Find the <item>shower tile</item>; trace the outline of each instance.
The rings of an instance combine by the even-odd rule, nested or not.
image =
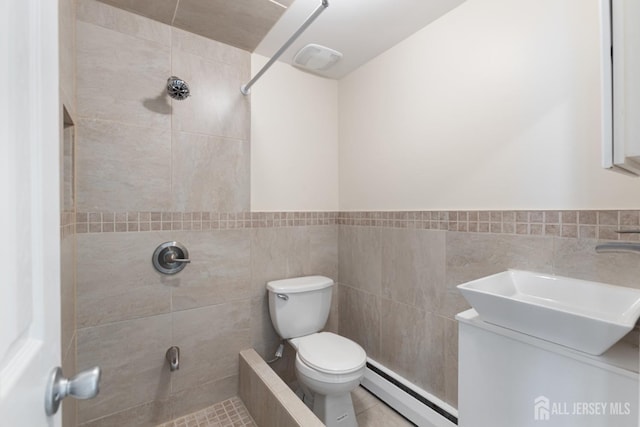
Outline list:
[[[77,19],[87,23],[93,24],[125,34],[167,46],[171,45],[171,26],[162,23],[162,19],[146,18],[144,13],[139,14],[127,12],[128,7],[120,8],[126,0],[76,0],[77,6]],[[166,13],[166,8],[172,8],[172,14],[177,0],[149,0],[147,6],[154,4],[153,10],[157,12]],[[144,6],[144,1],[134,0],[129,2],[133,6]]]
[[[454,407],[458,407],[458,324],[456,320],[452,320],[447,318],[443,318],[444,326],[444,372],[445,376],[443,397],[446,402]]]
[[[235,0],[231,2],[220,0],[181,0],[173,24],[175,26],[206,37],[252,52],[283,13],[285,9],[272,2],[248,0]]]
[[[238,355],[240,351],[251,347],[250,319],[251,311],[251,300],[243,300],[183,311],[173,312],[173,345],[180,347],[181,351],[180,369],[171,373],[173,393],[192,388],[205,383],[227,377],[230,373],[237,374],[238,370]]]
[[[256,425],[242,401],[236,396],[231,398],[207,407],[198,411],[166,423],[157,427],[185,427],[189,426],[206,427],[255,427]]]
[[[263,358],[268,360],[272,358],[275,350],[279,344],[280,340],[272,324],[269,311],[268,301],[268,297],[266,294],[262,296],[252,298],[251,303],[251,330],[252,338],[251,347]]]
[[[62,355],[61,366],[64,373],[71,374],[78,372],[76,365],[77,364],[76,343],[76,337],[75,332],[68,346],[62,348]],[[77,399],[64,399],[62,403],[62,426],[77,426]]]
[[[211,60],[228,64],[239,67],[244,67],[247,74],[250,74],[251,60],[251,54],[244,50],[189,32],[174,27],[171,29],[172,35],[172,45],[174,49],[187,53],[203,57]]]
[[[171,24],[177,6],[178,0],[100,0],[100,1],[137,14],[142,15],[157,21],[167,24]]]
[[[172,147],[172,157],[173,209],[181,211],[211,211],[228,212],[245,211],[249,210],[250,198],[249,193],[250,179],[250,147],[248,141],[181,132],[174,132]]]
[[[61,348],[64,356],[65,349],[68,349],[75,334],[76,324],[76,270],[77,266],[76,243],[76,236],[69,236],[62,239],[60,243],[60,255],[61,281],[60,285],[61,301]]]
[[[238,388],[239,378],[236,370],[230,376],[196,386],[190,387],[172,394],[173,418],[180,417],[193,412],[199,410],[212,404],[238,395]]]
[[[445,260],[446,256],[445,245],[445,231],[394,229],[387,228],[382,230],[382,294],[384,298],[418,307],[425,311],[436,312],[440,304],[441,290],[444,286],[445,278]]]
[[[325,326],[324,331],[332,332],[338,334],[339,332],[339,304],[338,285],[335,285],[332,297],[331,306],[329,316],[327,322]]]
[[[78,371],[97,366],[102,367],[101,393],[94,399],[78,401],[78,419],[80,423],[88,421],[127,409],[154,400],[166,399],[170,390],[170,374],[165,359],[165,351],[172,345],[171,336],[171,314],[166,314],[121,322],[78,330]]]
[[[369,293],[341,284],[338,291],[339,301],[338,305],[340,322],[339,327],[340,334],[356,342],[363,347],[369,357],[377,360],[380,353],[380,298]]]
[[[438,314],[452,319],[458,312],[468,309],[469,305],[456,288],[458,284],[490,275],[512,268],[551,273],[552,269],[553,243],[553,237],[544,237],[496,234],[482,234],[451,232],[446,234],[446,288],[441,289],[441,308]]]
[[[75,121],[76,115],[76,87],[75,82],[76,78],[75,67],[76,60],[75,33],[75,7],[74,0],[62,0],[58,2],[59,6],[59,57],[60,97],[60,101],[65,107]]]
[[[323,425],[293,392],[253,350],[249,349],[240,353],[240,395],[258,425],[286,427],[301,426],[319,426]]]
[[[309,238],[309,261],[304,269],[306,275],[321,275],[329,277],[336,281],[338,277],[338,226],[309,226],[307,230]]]
[[[77,202],[79,211],[155,211],[168,210],[171,203],[170,191],[171,185],[171,138],[167,132],[158,128],[146,128],[99,120],[80,120],[78,127],[77,161],[78,165],[78,191]]]
[[[339,234],[339,282],[363,290],[378,296],[381,295],[382,252],[381,233],[381,228],[341,226]]]
[[[305,271],[308,271],[310,247],[310,238],[307,227],[290,227],[282,228],[256,228],[251,230],[252,234],[252,290],[253,296],[261,296],[266,294],[266,285],[268,281],[305,275]]]
[[[640,274],[640,267],[637,254],[629,253],[596,253],[595,246],[600,242],[594,239],[559,239],[554,239],[554,264],[553,273],[560,275],[586,280],[598,281],[616,285],[640,288],[638,281]]]
[[[172,405],[170,400],[155,400],[132,407],[116,413],[109,414],[101,418],[81,424],[79,427],[105,427],[124,426],[147,427],[153,427],[172,418]]]
[[[92,24],[77,21],[77,108],[80,117],[102,119],[146,126],[158,130],[169,130],[171,125],[171,109],[165,89],[166,81],[171,74],[170,47],[138,38]]]
[[[626,229],[636,229],[640,224],[640,215],[638,211],[620,211],[619,216],[620,214],[620,225]]]
[[[178,232],[172,233],[172,239],[179,241],[186,246],[189,252],[189,256],[192,261],[180,274],[166,278],[164,283],[169,283],[172,290],[172,307],[174,311],[182,310],[249,298],[251,294],[251,239],[249,230],[222,230],[218,231],[194,232]]]
[[[185,80],[191,88],[192,96],[184,101],[172,101],[172,124],[174,131],[184,132],[229,138],[245,141],[250,141],[250,98],[241,94],[240,87],[249,77],[248,67],[241,65],[232,65],[207,59],[175,49],[172,50],[172,73]]]
[[[619,222],[618,218],[620,213],[617,211],[598,211],[598,225],[608,225],[617,226]]]
[[[381,310],[380,323],[381,327],[380,340],[380,355],[378,360],[384,365],[390,367],[396,372],[436,396],[444,396],[444,322],[443,318],[408,305],[396,303],[383,298],[381,302]]]
[[[155,271],[150,261],[153,251],[158,244],[172,239],[169,233],[105,233],[101,234],[82,234],[77,237],[78,252],[77,291],[77,324],[80,328],[146,316],[169,312],[171,300],[171,276],[165,276]]]

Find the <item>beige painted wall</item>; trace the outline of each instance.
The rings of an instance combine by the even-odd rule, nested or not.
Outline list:
[[[340,210],[483,209],[615,209],[637,208],[640,197],[640,180],[600,169],[599,21],[597,0],[469,0],[461,6],[341,80],[339,84],[340,150],[339,154]]]
[[[276,62],[252,88],[251,99],[251,210],[256,211],[338,211],[338,81],[318,77],[301,71],[283,63]],[[258,72],[268,58],[256,54],[252,56],[252,76]]]

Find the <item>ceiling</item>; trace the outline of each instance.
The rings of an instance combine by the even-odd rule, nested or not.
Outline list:
[[[123,9],[178,28],[252,52],[294,0],[99,0],[105,3]]]
[[[321,4],[320,0],[249,0],[99,0],[105,3],[248,51],[271,57],[289,38],[315,9]],[[306,44],[316,43],[341,52],[344,56],[338,63],[328,70],[316,73],[337,80],[463,3],[465,0],[329,0],[329,6],[317,19],[281,57],[281,61],[291,63],[296,52]]]
[[[343,57],[338,63],[328,70],[316,73],[327,77],[339,79],[460,5],[465,0],[329,0],[329,6],[317,19],[281,57],[281,61],[291,63],[294,56],[300,48],[310,43],[320,44],[343,53]],[[257,47],[254,52],[270,57],[295,31],[321,2],[321,0],[296,0],[285,13]]]

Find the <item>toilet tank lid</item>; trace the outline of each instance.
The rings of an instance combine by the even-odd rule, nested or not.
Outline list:
[[[333,280],[327,277],[321,276],[307,276],[303,277],[300,277],[278,280],[267,282],[267,288],[270,292],[283,293],[294,293],[305,292],[323,289],[333,285]]]

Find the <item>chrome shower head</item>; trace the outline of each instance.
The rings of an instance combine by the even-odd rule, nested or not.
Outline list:
[[[179,100],[183,100],[190,96],[190,91],[189,87],[185,81],[175,76],[171,76],[167,81],[167,91],[169,96],[174,99]]]

